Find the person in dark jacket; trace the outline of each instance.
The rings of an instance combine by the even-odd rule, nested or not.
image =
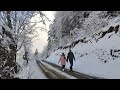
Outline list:
[[[25,52],[25,55],[23,55],[23,59],[27,61],[27,65],[28,63],[28,52]]]
[[[69,58],[70,66],[70,70],[72,71],[73,70],[72,65],[73,67],[73,58],[75,61],[75,57],[72,51],[70,50],[67,56],[67,63]]]

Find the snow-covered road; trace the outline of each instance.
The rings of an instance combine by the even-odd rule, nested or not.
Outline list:
[[[48,77],[46,78],[53,79],[77,79],[77,78],[64,72],[63,72],[56,68],[45,62],[41,61],[37,61],[37,65],[38,64],[40,68],[42,68],[43,73]]]
[[[62,70],[61,72],[61,67],[53,63],[51,63],[43,60],[41,61],[36,61],[38,65],[42,70],[42,71],[46,76],[48,79],[102,79],[98,77],[95,77],[83,74],[75,71],[71,72],[69,69],[65,69],[64,73]]]
[[[65,73],[73,76],[77,78],[78,79],[102,79],[104,78],[97,77],[86,75],[82,73],[74,71],[72,73],[69,69],[65,69]],[[60,71],[61,69],[61,67],[53,63],[49,62],[43,60],[43,62],[47,62],[45,63],[49,64],[55,68],[59,69]]]

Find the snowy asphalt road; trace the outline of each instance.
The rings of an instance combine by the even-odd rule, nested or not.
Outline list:
[[[42,70],[42,71],[48,79],[69,79],[65,77],[66,76],[61,75],[53,70],[52,70],[44,65],[39,61],[36,61],[38,65]],[[71,72],[69,69],[65,69],[64,73],[65,72],[67,74],[77,78],[78,79],[99,79],[101,78],[94,77],[80,73],[75,71]],[[49,62],[42,60],[44,62],[52,66],[53,67],[58,69],[58,70],[62,71],[60,66],[57,65],[50,62]]]
[[[41,69],[42,71],[48,79],[69,79],[69,78],[61,74],[60,74],[46,66],[39,61],[36,61],[36,62]]]
[[[74,71],[72,73],[69,69],[65,69],[65,71],[64,72],[77,78],[78,79],[101,79],[101,78],[87,75]],[[60,66],[57,65],[50,62],[49,62],[42,60],[42,61],[47,63],[56,68],[62,71]]]

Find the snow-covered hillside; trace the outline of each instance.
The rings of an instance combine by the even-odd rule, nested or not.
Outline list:
[[[120,64],[120,60],[119,62],[120,56],[120,36],[119,26],[120,24],[120,17],[119,15],[116,17],[111,18],[105,17],[107,18],[103,19],[105,23],[103,24],[104,23],[99,22],[102,21],[103,20],[99,20],[99,21],[98,25],[97,24],[97,22],[93,22],[95,23],[94,25],[92,21],[91,25],[89,24],[84,25],[86,24],[85,23],[83,24],[84,28],[89,29],[87,30],[92,29],[89,31],[95,31],[88,35],[87,33],[86,36],[84,31],[83,30],[84,34],[83,37],[85,42],[81,41],[80,40],[77,44],[73,45],[72,50],[74,53],[76,58],[76,62],[75,60],[74,63],[73,69],[76,71],[87,74],[93,76],[101,77],[106,78],[111,78],[113,79],[120,78],[120,70],[119,72]],[[61,64],[58,64],[58,61],[63,51],[67,57],[68,50],[70,49],[68,48],[63,48],[65,49],[60,49],[56,50],[50,54],[50,55],[46,60],[50,62],[60,65]],[[77,40],[81,39],[82,38],[78,35],[77,39],[75,39],[72,41],[74,42]],[[95,17],[93,21],[98,20],[98,17]],[[69,68],[69,63],[67,63],[66,68]],[[91,19],[92,18],[87,18],[87,20]],[[97,25],[99,27],[97,29]],[[84,26],[88,25],[87,27]],[[93,26],[92,27],[88,27],[91,26]],[[70,46],[70,44],[67,45]]]

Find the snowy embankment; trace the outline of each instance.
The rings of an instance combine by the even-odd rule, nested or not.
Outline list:
[[[15,76],[20,78],[23,79],[47,79],[47,77],[43,74],[41,69],[40,69],[36,63],[36,61],[33,55],[32,55],[28,58],[30,58],[28,65],[25,65],[26,61],[25,63],[25,60],[21,59],[23,57],[19,57],[23,55],[21,55],[20,54],[17,60],[17,63],[22,67],[20,71],[20,72]]]
[[[120,78],[120,69],[119,71],[120,65],[120,32],[120,28],[116,35],[114,31],[105,35],[105,36],[101,38],[96,42],[92,37],[90,37],[86,38],[90,40],[90,41],[86,43],[79,42],[72,50],[75,55],[76,61],[74,61],[74,63],[73,70],[86,74],[93,76],[101,77],[109,79],[116,79]],[[64,52],[66,56],[69,50],[68,48],[66,49],[56,50],[55,52],[51,53],[51,55],[45,60],[54,63],[60,66],[62,65],[58,64],[58,61],[62,52]],[[105,27],[100,29],[104,30],[102,31],[107,30],[112,26],[120,25],[120,18],[116,18],[110,21],[112,23],[110,23]],[[67,63],[66,68],[69,68],[69,63]],[[100,37],[98,36],[94,37],[96,38]],[[111,54],[112,52],[112,56]]]

